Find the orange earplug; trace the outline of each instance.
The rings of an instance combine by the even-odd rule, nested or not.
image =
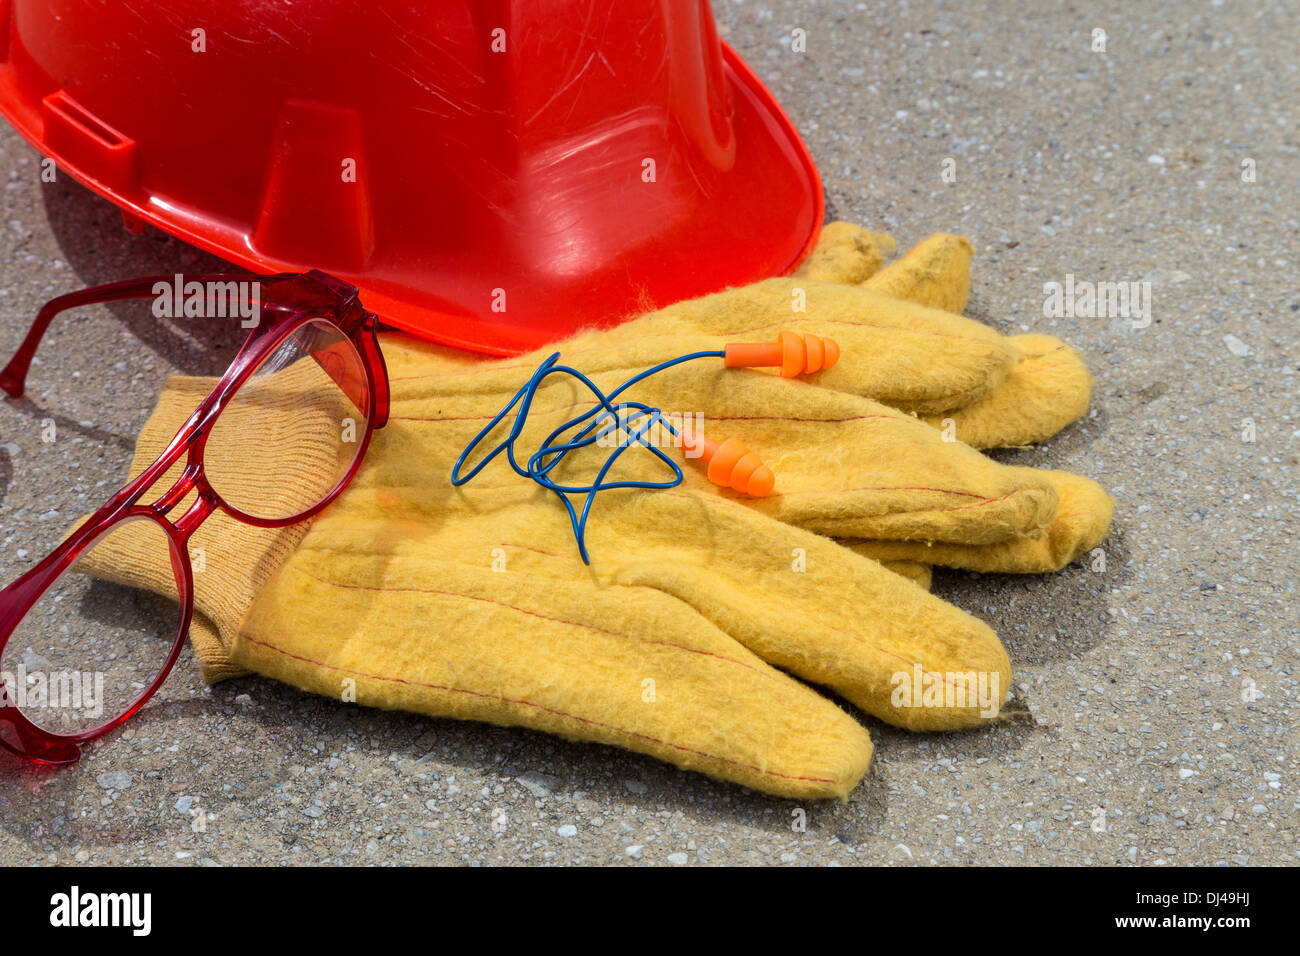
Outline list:
[[[677,444],[682,447],[699,453],[698,457],[707,465],[707,476],[710,481],[722,487],[728,487],[753,497],[766,497],[774,490],[775,478],[773,471],[761,462],[761,458],[736,437],[727,438],[720,444],[696,432],[688,438],[683,434],[679,434]]]
[[[725,345],[725,366],[730,367],[779,367],[781,376],[790,378],[803,374],[809,374],[835,365],[840,355],[838,344],[832,338],[781,330],[775,343],[733,343]]]

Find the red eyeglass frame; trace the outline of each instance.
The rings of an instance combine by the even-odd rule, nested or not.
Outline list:
[[[51,584],[88,548],[120,521],[142,518],[154,521],[167,535],[182,602],[180,626],[170,651],[155,680],[119,716],[96,728],[69,735],[53,733],[30,722],[16,706],[0,706],[0,746],[35,763],[59,765],[73,763],[80,757],[80,745],[111,731],[135,714],[166,680],[188,636],[193,610],[193,574],[186,542],[209,515],[219,509],[241,522],[264,528],[282,527],[310,518],[327,506],[354,477],[365,455],[374,429],[386,425],[389,408],[389,382],[377,335],[378,317],[362,308],[357,288],[322,272],[277,275],[219,274],[184,276],[185,282],[260,282],[260,320],[221,379],[152,464],[120,490],[51,553],[0,592],[0,655],[20,622]],[[203,465],[205,443],[213,424],[236,390],[268,356],[302,325],[321,318],[337,327],[358,351],[366,382],[339,379],[344,369],[325,348],[312,355],[354,401],[358,385],[365,384],[366,424],[354,461],[337,485],[314,506],[288,518],[268,519],[251,516],[228,504],[207,480]],[[176,276],[154,276],[98,286],[54,298],[41,309],[24,341],[0,375],[0,385],[11,397],[22,397],[29,366],[41,339],[55,315],[67,309],[92,304],[152,297],[155,284],[173,282]],[[138,501],[183,455],[188,456],[182,474],[167,491],[148,505]],[[180,518],[171,521],[169,513],[194,490],[198,497]]]

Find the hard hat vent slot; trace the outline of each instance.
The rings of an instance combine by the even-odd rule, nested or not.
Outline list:
[[[74,165],[111,187],[121,189],[135,186],[136,150],[134,141],[119,132],[76,102],[60,89],[42,99],[45,138],[51,152],[62,153]]]
[[[46,102],[50,109],[68,124],[78,125],[91,137],[97,139],[108,148],[119,146],[126,142],[125,138],[99,120],[60,91],[46,98]]]

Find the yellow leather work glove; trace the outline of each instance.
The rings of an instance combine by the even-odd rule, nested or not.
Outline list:
[[[809,529],[900,544],[935,541],[949,547],[1010,549],[1051,535],[1060,515],[1059,480],[1050,473],[998,465],[911,416],[862,397],[864,385],[892,380],[871,366],[891,327],[907,343],[886,353],[905,356],[918,335],[975,341],[980,357],[952,349],[956,386],[912,390],[913,402],[960,394],[975,404],[994,395],[1018,360],[1003,339],[974,323],[919,307],[906,309],[925,329],[893,324],[877,293],[801,277],[760,283],[759,305],[803,283],[810,301],[862,305],[872,321],[827,330],[811,318],[753,331],[753,287],[699,300],[558,347],[606,390],[649,364],[719,342],[690,328],[715,315],[727,319],[722,338],[763,340],[783,327],[834,335],[844,351],[839,365],[805,382],[703,361],[658,374],[627,396],[669,410],[702,413],[706,435],[740,437],[777,472],[776,493],[757,502],[713,487],[688,460],[683,484],[671,491],[611,491],[597,498],[587,533],[593,565],[582,566],[563,507],[498,461],[463,489],[449,485],[451,461],[529,375],[539,356],[488,362],[459,360],[402,336],[384,337],[394,408],[352,486],[310,526],[272,532],[240,526],[216,513],[192,540],[206,551],[206,571],[196,578],[195,642],[207,676],[214,678],[251,670],[359,703],[540,729],[615,744],[769,792],[798,797],[843,796],[863,776],[870,756],[870,738],[855,720],[782,670],[826,687],[882,720],[917,730],[957,729],[993,719],[1010,683],[1010,665],[995,635],[979,621]],[[212,384],[204,379],[171,379],[138,443],[135,469],[149,463]],[[568,381],[551,381],[538,392],[529,434],[543,434],[580,410],[586,397]],[[1066,551],[1086,550],[1103,534],[1110,504],[1098,488],[1076,479],[1094,505],[1087,526],[1071,526]],[[663,479],[662,467],[640,448],[622,457],[619,478]],[[275,423],[248,420],[240,430],[252,444]]]

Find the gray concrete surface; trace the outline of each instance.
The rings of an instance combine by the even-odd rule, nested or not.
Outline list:
[[[896,233],[904,247],[940,229],[971,235],[978,253],[971,314],[1007,331],[1039,329],[1068,338],[1087,358],[1098,379],[1093,413],[1045,446],[1006,458],[1082,471],[1104,482],[1119,502],[1102,572],[1083,561],[1051,578],[940,574],[936,591],[995,626],[1008,646],[1032,720],[956,736],[914,736],[870,722],[878,753],[872,772],[847,803],[797,807],[615,750],[525,732],[356,709],[254,677],[206,689],[187,659],[141,717],[61,773],[0,766],[0,862],[431,863],[852,864],[876,863],[1295,864],[1297,855],[1296,496],[1300,151],[1296,5],[1285,2],[1118,3],[722,2],[716,12],[725,37],[749,59],[798,122],[822,168],[832,214]],[[234,344],[116,310],[90,309],[63,323],[44,347],[29,401],[0,403],[0,577],[8,581],[56,542],[65,524],[118,485],[136,432],[168,371],[216,372]],[[125,234],[115,209],[66,179],[42,185],[36,154],[7,128],[0,132],[0,345],[10,348],[44,299],[94,282],[215,264],[161,233]],[[1044,281],[1151,281],[1154,321],[1144,330],[1106,318],[1044,318]],[[793,27],[807,30],[807,53],[789,51]],[[43,444],[39,427],[53,417],[59,438]],[[1093,29],[1106,30],[1106,53],[1091,50]],[[947,158],[955,159],[956,183],[940,180]],[[806,833],[792,828],[798,808],[807,812]],[[1242,181],[1245,159],[1254,160],[1255,182]]]

